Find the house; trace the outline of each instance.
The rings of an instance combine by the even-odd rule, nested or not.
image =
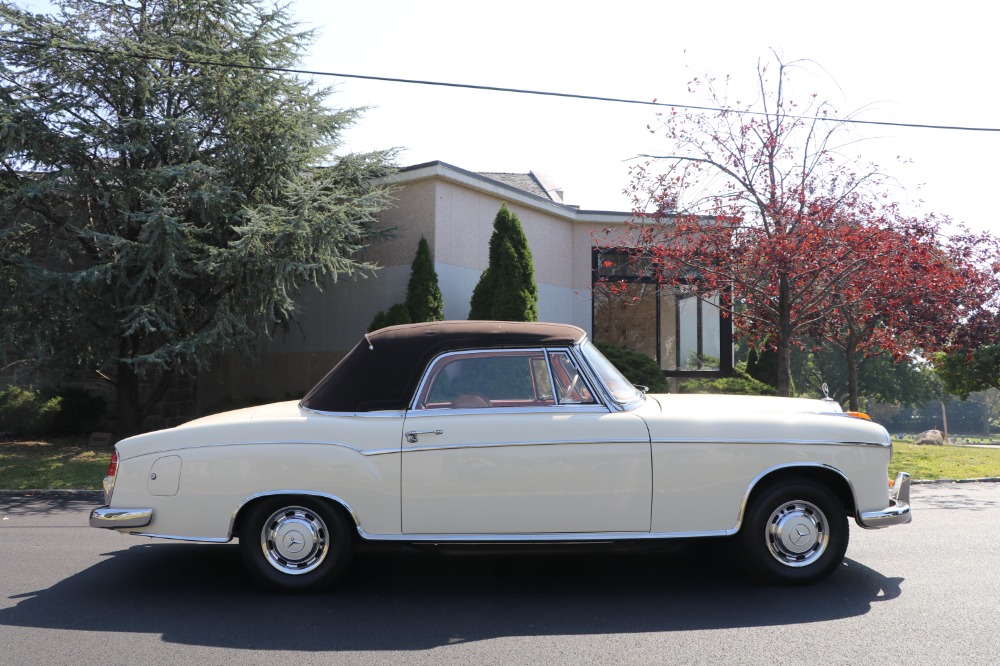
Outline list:
[[[374,276],[341,277],[337,283],[305,294],[296,324],[288,331],[276,332],[256,365],[232,356],[224,356],[199,378],[198,397],[199,412],[230,402],[299,396],[320,378],[357,342],[377,313],[405,300],[410,268],[421,235],[429,241],[442,293],[445,319],[466,319],[474,286],[488,263],[488,244],[495,215],[504,202],[520,220],[532,252],[539,295],[539,320],[576,324],[598,340],[631,347],[656,359],[667,374],[722,374],[732,366],[731,330],[712,303],[676,291],[644,275],[631,275],[627,248],[606,249],[605,245],[625,236],[631,212],[587,211],[564,203],[562,191],[539,174],[477,173],[439,161],[403,168],[389,180],[398,187],[395,206],[381,213],[380,220],[395,236],[375,242],[361,257],[382,266]],[[609,279],[617,288],[607,289]]]

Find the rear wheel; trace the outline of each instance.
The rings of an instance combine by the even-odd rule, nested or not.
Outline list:
[[[754,496],[748,506],[745,518],[738,537],[745,562],[751,574],[767,582],[782,584],[806,584],[818,581],[830,575],[842,562],[848,545],[849,529],[845,508],[835,494],[827,487],[818,482],[794,479],[767,486]]]
[[[272,590],[287,592],[314,592],[328,587],[339,577],[350,561],[352,548],[348,522],[339,511],[320,498],[302,497],[278,497],[265,500],[254,506],[244,520],[240,534],[240,547],[242,559],[249,572],[258,582]]]

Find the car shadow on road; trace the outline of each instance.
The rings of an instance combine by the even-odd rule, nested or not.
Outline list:
[[[153,542],[106,554],[106,560],[48,588],[16,597],[16,606],[0,610],[0,625],[159,634],[165,641],[193,645],[260,650],[342,651],[355,650],[421,650],[452,644],[502,637],[656,632],[808,623],[864,615],[872,604],[899,596],[901,578],[890,578],[849,559],[828,581],[806,588],[771,588],[748,581],[717,541],[688,544],[659,551],[621,552],[446,554],[409,549],[360,553],[339,585],[328,592],[309,596],[287,596],[260,592],[242,570],[236,546]]]

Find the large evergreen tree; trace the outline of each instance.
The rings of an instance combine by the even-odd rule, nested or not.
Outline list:
[[[387,204],[387,193],[370,182],[390,171],[390,152],[335,157],[341,134],[358,116],[359,110],[332,110],[327,104],[330,92],[295,74],[277,70],[295,66],[312,35],[298,30],[286,8],[257,0],[168,0],[152,3],[136,0],[56,0],[57,13],[39,16],[0,1],[0,290],[1,349],[64,369],[80,366],[115,383],[118,435],[134,433],[176,375],[195,372],[222,349],[251,355],[269,328],[293,317],[298,288],[373,268],[354,257],[373,235],[373,215]]]
[[[489,242],[489,264],[473,291],[469,319],[501,320],[506,321],[538,321],[538,292],[534,277],[531,252],[518,217],[503,204],[494,221],[493,232]]]

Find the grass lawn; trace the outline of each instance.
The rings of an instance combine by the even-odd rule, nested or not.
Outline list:
[[[1000,477],[1000,449],[993,449],[959,446],[917,446],[913,444],[895,441],[894,446],[894,455],[890,467],[890,476],[894,477],[898,471],[908,471],[915,480],[951,479],[994,478]]]
[[[98,490],[107,471],[112,452],[111,447],[92,448],[87,445],[88,437],[60,437],[42,441],[0,439],[0,489],[22,490],[37,489],[83,489]]]
[[[66,437],[43,441],[0,439],[0,489],[22,490],[39,489],[80,489],[99,490],[111,456],[111,447],[88,447],[86,437]],[[915,480],[993,478],[1000,477],[1000,449],[991,449],[956,446],[916,446],[911,443],[896,441],[894,445],[894,456],[890,466],[890,478],[894,478],[898,471],[908,471]]]

